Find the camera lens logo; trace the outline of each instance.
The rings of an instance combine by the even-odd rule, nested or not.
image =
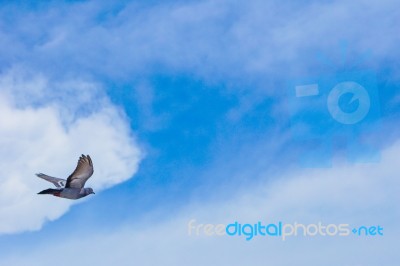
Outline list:
[[[370,109],[371,101],[368,93],[364,87],[357,83],[348,81],[349,82],[342,82],[336,85],[331,91],[328,96],[327,103],[328,110],[331,115],[333,119],[343,124],[355,124],[361,122],[367,115]],[[339,103],[341,98],[346,94],[351,94],[352,97],[349,104],[355,103],[354,102],[358,103],[357,109],[354,111],[349,113],[342,110]]]
[[[289,105],[291,113],[291,131],[300,164],[306,167],[331,167],[333,155],[345,155],[350,162],[379,162],[379,153],[375,135],[378,130],[380,113],[377,83],[375,73],[367,71],[347,72],[331,75],[299,79],[289,82]]]

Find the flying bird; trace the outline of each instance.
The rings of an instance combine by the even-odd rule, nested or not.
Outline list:
[[[86,196],[91,194],[95,194],[92,188],[85,188],[84,186],[86,182],[92,175],[94,171],[92,161],[89,155],[84,155],[82,154],[78,161],[77,166],[73,173],[67,178],[67,180],[46,175],[42,173],[35,174],[39,177],[54,184],[58,189],[53,189],[49,188],[38,193],[39,194],[50,194],[58,197],[70,199],[78,199]]]

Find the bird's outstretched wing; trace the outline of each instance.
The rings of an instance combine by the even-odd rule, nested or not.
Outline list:
[[[35,175],[41,178],[54,184],[57,188],[61,188],[65,187],[67,180],[54,177],[46,175],[42,173],[38,173]]]
[[[77,166],[73,173],[68,177],[65,188],[83,188],[86,182],[92,175],[94,171],[92,161],[89,155],[85,156],[86,155],[83,155],[79,158]]]

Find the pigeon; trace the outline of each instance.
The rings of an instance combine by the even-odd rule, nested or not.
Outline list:
[[[39,177],[54,184],[58,189],[54,189],[50,188],[42,191],[37,194],[49,194],[58,197],[75,200],[76,199],[82,198],[91,194],[95,194],[92,188],[85,188],[84,186],[86,182],[92,175],[94,171],[92,161],[89,155],[84,155],[82,154],[78,161],[77,166],[73,173],[66,180],[46,175],[42,173],[35,174]]]

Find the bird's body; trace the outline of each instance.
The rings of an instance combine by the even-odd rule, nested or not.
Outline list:
[[[94,191],[88,191],[88,188],[76,189],[78,188],[63,188],[61,189],[47,189],[40,192],[37,194],[51,194],[51,195],[63,198],[72,199],[78,199],[94,193],[90,193]]]
[[[49,194],[58,197],[69,199],[78,199],[94,193],[92,188],[83,188],[86,182],[92,175],[94,171],[92,161],[89,155],[83,155],[79,158],[77,166],[75,170],[66,180],[49,176],[41,173],[35,175],[41,178],[54,184],[58,189],[47,189],[40,192],[37,194]]]

